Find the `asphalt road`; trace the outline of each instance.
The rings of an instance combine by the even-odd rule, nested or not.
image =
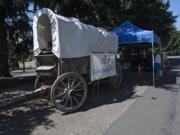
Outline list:
[[[180,135],[180,95],[179,91],[180,79],[180,57],[171,57],[172,71],[168,72],[161,81],[157,82],[157,88],[152,88],[152,73],[150,72],[143,73],[139,76],[133,72],[126,72],[123,83],[120,89],[116,90],[108,87],[108,85],[103,85],[100,87],[99,94],[94,97],[91,92],[88,95],[88,99],[84,106],[77,112],[70,114],[65,114],[56,110],[56,109],[51,106],[51,103],[42,97],[34,100],[21,103],[7,109],[0,110],[0,134],[14,135],[29,134],[38,135],[42,134],[47,135]]]
[[[163,84],[159,85],[159,88],[153,89],[155,88],[150,88],[146,91],[142,97],[137,100],[136,101],[128,110],[126,113],[125,113],[120,117],[108,128],[104,134],[105,135],[160,135],[180,135],[180,58],[178,57],[170,57],[171,65],[171,71],[168,75],[167,74],[168,78],[165,78]]]

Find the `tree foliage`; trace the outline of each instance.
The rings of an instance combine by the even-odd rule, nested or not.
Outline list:
[[[43,2],[43,0],[36,0],[34,1],[37,6],[38,7],[42,8],[43,7],[47,7],[55,11],[59,14],[61,14],[65,16],[72,17],[72,16],[77,18],[81,21],[109,29],[113,28],[119,25],[123,22],[127,20],[131,21],[133,23],[138,26],[148,30],[153,30],[161,37],[164,48],[166,46],[171,37],[171,32],[176,30],[175,29],[174,24],[176,18],[169,9],[170,6],[169,1],[165,2],[162,0],[97,0],[52,0],[46,0],[46,2]]]
[[[180,51],[180,31],[174,31],[172,32],[170,37],[171,37],[167,44],[166,48],[164,49],[169,50],[176,50]]]
[[[0,49],[0,54],[1,58],[0,65],[0,75],[9,75],[9,64],[11,66],[15,64],[17,65],[17,62],[19,58],[18,56],[22,56],[24,57],[27,51],[28,50],[25,50],[24,44],[26,41],[26,45],[30,44],[31,39],[32,35],[31,28],[29,21],[28,11],[30,3],[30,1],[22,0],[0,0],[0,27],[1,25],[0,34],[1,32],[0,38],[1,42]]]
[[[1,40],[0,49],[0,59],[1,57],[0,66],[0,75],[8,75],[8,62],[15,61],[14,59],[18,60],[28,56],[28,50],[30,45],[32,45],[32,31],[31,27],[32,21],[32,15],[39,9],[45,7],[49,8],[58,14],[60,14],[69,17],[76,17],[81,21],[85,23],[92,24],[99,27],[103,27],[109,30],[119,25],[127,20],[144,29],[150,30],[154,30],[161,38],[163,47],[167,49],[173,49],[178,47],[179,39],[179,32],[176,31],[174,24],[176,18],[169,9],[169,1],[165,2],[162,0],[0,0],[0,42]]]

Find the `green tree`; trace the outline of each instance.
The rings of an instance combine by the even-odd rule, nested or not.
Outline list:
[[[43,7],[47,7],[51,9],[56,12],[65,16],[72,17],[72,16],[77,18],[81,21],[87,23],[93,24],[93,25],[102,27],[110,29],[121,24],[123,22],[127,20],[128,20],[140,27],[141,27],[148,30],[153,30],[161,37],[164,48],[166,46],[171,37],[171,34],[175,29],[174,25],[176,17],[175,15],[174,17],[171,11],[169,11],[170,4],[169,6],[169,1],[165,2],[162,0],[97,0],[56,0],[50,1],[52,0],[46,0],[46,2],[43,2],[43,0],[35,0],[35,5],[37,5],[36,7],[42,8]]]
[[[8,61],[10,57],[9,56],[9,52],[12,56],[17,52],[14,52],[19,44],[20,41],[25,39],[26,36],[30,36],[30,33],[29,35],[31,28],[29,22],[28,11],[30,3],[30,1],[22,0],[0,0],[0,60],[0,76],[8,76],[9,74],[9,63]]]
[[[148,30],[153,30],[161,37],[164,48],[170,48],[177,47],[177,43],[175,46],[175,38],[178,44],[178,33],[174,34],[176,30],[175,31],[174,23],[176,18],[169,9],[169,1],[165,2],[162,0],[0,0],[0,64],[0,76],[9,74],[9,66],[8,62],[15,61],[12,59],[20,59],[28,56],[26,44],[29,45],[32,39],[31,25],[32,21],[32,16],[28,16],[35,13],[39,9],[44,7],[49,8],[58,14],[60,14],[69,17],[76,17],[81,21],[88,24],[92,24],[99,27],[103,27],[109,30],[119,25],[124,21],[128,20],[138,26]]]
[[[165,49],[167,50],[171,50],[172,51],[178,49],[176,50],[180,50],[180,31],[175,31],[171,33],[171,39],[169,40],[167,45]]]
[[[176,16],[173,16],[173,12],[169,11],[170,4],[169,6],[169,1],[165,2],[162,0],[134,0],[132,3],[129,13],[130,12],[134,17],[132,20],[135,24],[145,29],[150,30],[154,30],[161,38],[163,47],[165,47],[170,39],[171,31],[172,33],[175,29],[174,24],[176,20]]]

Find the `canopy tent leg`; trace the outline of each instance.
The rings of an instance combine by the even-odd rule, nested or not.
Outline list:
[[[155,75],[154,62],[154,40],[152,43],[152,64],[153,68],[152,66],[153,72],[153,87],[155,87]]]
[[[161,66],[162,70],[161,68],[162,72],[161,77],[163,77],[163,72],[164,68],[163,70],[164,62],[162,49],[161,42],[160,43],[160,52],[161,60],[161,64],[162,68]]]

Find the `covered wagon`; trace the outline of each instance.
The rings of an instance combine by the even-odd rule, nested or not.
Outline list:
[[[49,9],[45,8],[39,10],[34,18],[33,23],[33,34],[34,50],[34,54],[37,59],[37,66],[36,70],[37,74],[37,78],[35,84],[35,90],[43,85],[51,86],[50,93],[50,97],[53,104],[56,108],[64,112],[71,112],[76,110],[82,106],[85,101],[87,96],[88,86],[90,84],[101,79],[107,78],[111,78],[110,81],[113,87],[119,87],[122,77],[122,72],[116,56],[118,48],[118,37],[113,33],[109,32],[102,28],[98,28],[91,25],[84,24],[75,18],[69,18],[56,14]]]

